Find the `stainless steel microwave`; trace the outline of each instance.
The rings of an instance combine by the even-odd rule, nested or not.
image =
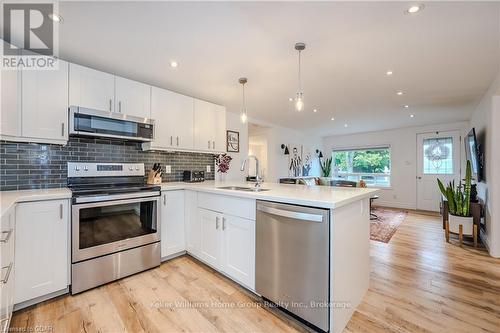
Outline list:
[[[77,106],[70,106],[69,111],[69,134],[74,135],[124,139],[145,142],[154,140],[154,119],[136,117],[114,112],[94,110]]]

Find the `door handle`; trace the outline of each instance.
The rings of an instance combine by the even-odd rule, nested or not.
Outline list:
[[[179,138],[177,135],[176,140],[177,146],[179,146]]]
[[[267,206],[260,206],[256,209],[259,211],[273,215],[295,219],[313,222],[323,222],[323,215],[314,214],[298,212],[285,210]]]
[[[170,144],[172,147],[173,143],[173,136],[171,136],[170,139]]]
[[[60,207],[60,219],[63,220],[63,205],[61,202]]]
[[[421,176],[417,176],[417,180],[418,178],[419,180],[423,178]]]
[[[216,230],[220,229],[219,228],[219,217],[216,217]]]
[[[226,218],[224,216],[222,219],[222,230],[226,230],[225,229]]]
[[[163,197],[163,202],[165,206],[166,204],[166,194],[164,194]]]
[[[215,141],[212,142],[213,149],[215,149]]]
[[[111,113],[112,109],[112,99],[110,99],[109,102],[109,110]]]
[[[208,149],[210,149],[210,140],[208,140]]]
[[[4,231],[0,234],[4,235],[5,233],[5,237],[1,239],[0,238],[0,243],[7,243],[13,231],[13,229],[8,230],[10,231]]]
[[[5,277],[0,281],[4,284],[6,284],[8,282],[13,265],[13,262],[11,262],[8,266],[2,267],[2,271],[3,269],[7,269],[7,270]]]
[[[65,133],[65,125],[64,121],[61,125],[61,136],[64,137]]]
[[[121,104],[122,104],[120,100],[119,102],[119,111],[121,114]]]

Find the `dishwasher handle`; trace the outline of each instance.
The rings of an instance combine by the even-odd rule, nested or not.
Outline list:
[[[274,215],[295,219],[313,222],[319,222],[319,223],[323,222],[323,215],[314,214],[284,210],[268,206],[258,206],[257,209],[262,212]]]

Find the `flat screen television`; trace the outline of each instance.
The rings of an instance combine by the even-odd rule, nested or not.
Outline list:
[[[476,137],[475,128],[472,128],[468,134],[465,138],[465,145],[466,159],[471,161],[472,171],[473,178],[479,183],[483,178],[483,165],[482,156],[478,142]]]

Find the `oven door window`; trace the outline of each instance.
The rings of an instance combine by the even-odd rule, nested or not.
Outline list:
[[[156,222],[156,201],[144,201],[141,202],[84,208],[80,209],[79,230],[79,248],[83,249],[146,235],[156,233],[157,229]]]

